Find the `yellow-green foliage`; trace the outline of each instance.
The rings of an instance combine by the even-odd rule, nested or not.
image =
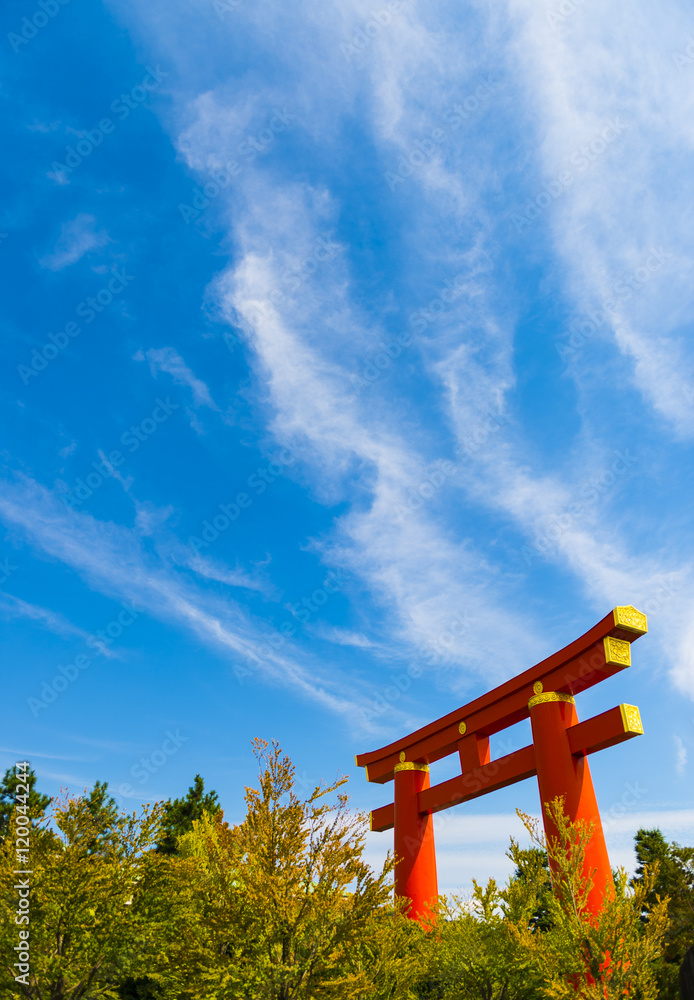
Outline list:
[[[567,823],[559,799],[550,806],[559,839],[545,846],[534,822],[523,816],[536,846],[525,850],[512,841],[509,855],[518,868],[506,886],[475,884],[472,899],[441,899],[428,933],[392,902],[392,857],[376,873],[363,860],[366,818],[349,810],[343,778],[298,798],[293,764],[276,745],[257,740],[253,746],[259,762],[259,787],[246,789],[246,818],[233,827],[218,813],[201,815],[178,840],[175,854],[153,850],[161,833],[162,807],[127,816],[118,813],[102,785],[90,795],[56,804],[49,820],[32,828],[31,979],[27,986],[14,984],[12,963],[16,943],[13,836],[0,847],[0,995],[37,1000],[405,1000],[568,1000],[577,996],[592,1000],[655,1000],[656,974],[663,961],[662,939],[668,928],[667,903],[654,890],[657,871],[644,866],[631,886],[622,870],[597,919],[584,912],[589,886],[581,873],[589,827]],[[686,913],[688,884],[685,879],[678,913]],[[547,852],[554,872],[550,891]]]

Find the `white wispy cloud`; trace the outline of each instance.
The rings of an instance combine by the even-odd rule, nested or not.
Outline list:
[[[44,628],[54,634],[66,638],[77,638],[84,641],[89,637],[89,633],[75,625],[62,615],[49,609],[32,604],[10,594],[0,592],[0,613],[8,620],[16,618],[28,618],[38,623]]]
[[[55,271],[61,270],[78,261],[91,250],[100,248],[108,243],[108,234],[104,231],[96,231],[96,217],[81,212],[78,216],[62,225],[60,235],[52,251],[41,258],[39,262],[41,266]]]
[[[357,703],[349,688],[336,671],[330,672],[315,663],[303,667],[292,655],[291,642],[282,642],[283,651],[276,650],[264,639],[263,630],[237,602],[221,599],[189,584],[170,567],[149,556],[141,545],[139,535],[130,529],[98,521],[86,512],[67,512],[51,493],[35,481],[20,477],[6,482],[0,500],[0,518],[19,530],[38,548],[81,574],[91,586],[103,593],[142,607],[155,618],[187,628],[202,640],[229,654],[235,662],[251,663],[246,669],[272,683],[288,687],[339,714],[354,716]],[[22,612],[34,617],[31,607],[26,612],[22,601]],[[38,620],[43,620],[46,614],[41,610]]]
[[[149,364],[152,375],[156,377],[161,371],[171,376],[176,384],[186,386],[191,390],[195,404],[217,410],[217,407],[213,400],[208,386],[193,373],[175,348],[171,347],[166,347],[158,349],[140,350],[134,355],[134,359],[139,361],[146,360]]]
[[[587,2],[557,25],[549,22],[546,8],[527,0],[509,0],[515,28],[515,65],[537,115],[536,134],[537,191],[527,191],[532,199],[543,190],[542,184],[569,168],[575,179],[553,203],[546,215],[557,248],[567,267],[566,282],[579,315],[586,315],[612,300],[615,309],[595,337],[608,336],[632,363],[622,368],[624,378],[632,378],[646,401],[667,421],[675,434],[690,438],[694,432],[694,407],[690,390],[694,380],[694,353],[683,335],[694,321],[691,288],[694,266],[689,213],[681,209],[694,192],[689,162],[694,141],[692,84],[673,59],[691,26],[690,10],[671,0],[656,10],[615,0],[607,3]],[[619,120],[620,136],[609,143],[600,140],[607,123]],[[610,45],[615,23],[623,24],[619,46]],[[649,273],[646,263],[655,249],[660,256]],[[620,289],[620,282],[634,278],[632,290]]]
[[[677,773],[683,777],[686,772],[688,760],[688,754],[687,747],[682,739],[679,735],[675,735],[674,737],[676,753],[675,758],[675,766]]]

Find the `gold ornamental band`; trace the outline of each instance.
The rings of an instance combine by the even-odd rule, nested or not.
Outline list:
[[[429,766],[426,764],[422,764],[411,762],[402,762],[394,765],[394,773],[397,773],[401,771],[407,771],[412,770],[429,772]]]
[[[528,705],[529,710],[540,704],[549,703],[564,702],[573,704],[574,700],[573,696],[556,692],[544,692],[536,695],[529,700]]]

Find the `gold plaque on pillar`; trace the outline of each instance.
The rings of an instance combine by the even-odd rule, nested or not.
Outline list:
[[[644,634],[648,631],[646,615],[638,611],[637,609],[631,606],[619,606],[613,609],[613,613],[615,625],[628,631],[633,632],[639,635]]]
[[[460,735],[465,735],[465,734],[467,730],[467,726],[465,722],[460,722],[458,727]]]
[[[606,665],[610,665],[631,666],[631,644],[627,641],[608,636],[604,640],[604,652]]]
[[[401,763],[406,761],[406,753],[405,751],[401,751],[399,755],[399,760]]]
[[[533,690],[536,695],[542,693],[544,689],[542,681],[536,681],[533,685]]]

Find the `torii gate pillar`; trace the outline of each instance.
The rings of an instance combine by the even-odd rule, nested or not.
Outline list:
[[[545,807],[556,798],[563,796],[565,814],[572,823],[583,821],[592,824],[592,836],[586,845],[584,868],[587,875],[592,876],[592,887],[587,899],[587,910],[598,914],[608,893],[612,892],[612,875],[597,802],[587,757],[572,754],[566,729],[579,724],[573,696],[548,691],[534,696],[529,703],[537,775],[545,833],[548,841],[558,839],[558,832]]]
[[[394,849],[396,857],[395,876],[395,895],[412,902],[407,915],[425,925],[432,905],[436,903],[438,894],[433,824],[431,812],[419,813],[418,793],[430,787],[428,765],[400,762],[394,766]]]

